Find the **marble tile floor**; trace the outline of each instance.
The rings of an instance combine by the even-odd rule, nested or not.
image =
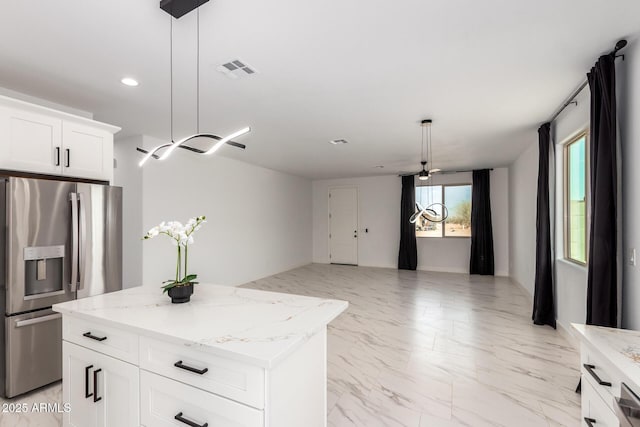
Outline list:
[[[580,426],[580,396],[574,392],[579,376],[579,353],[558,331],[530,323],[531,301],[520,288],[508,279],[445,273],[400,271],[389,269],[314,264],[247,284],[250,288],[348,300],[350,308],[328,327],[328,426],[333,427],[362,426],[370,427],[385,426],[437,427],[460,426]]]
[[[61,382],[57,382],[29,393],[19,396],[13,399],[7,400],[0,397],[0,427],[57,427],[62,425],[62,413],[58,412],[58,408],[62,409],[62,397]],[[44,403],[50,406],[48,408],[43,406]]]
[[[388,269],[313,264],[250,283],[244,286],[258,289],[348,300],[351,307],[328,327],[328,427],[360,426],[364,427],[403,426],[419,427],[480,426],[579,426],[580,398],[574,391],[579,375],[579,353],[556,331],[547,327],[534,326],[530,321],[531,302],[521,289],[507,279],[446,273],[400,271]],[[0,427],[55,427],[60,425],[61,415],[54,413],[30,413],[26,415],[0,412]],[[12,400],[20,403],[61,402],[60,383]]]

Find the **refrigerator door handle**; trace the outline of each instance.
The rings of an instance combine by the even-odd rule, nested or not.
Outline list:
[[[86,209],[85,203],[83,199],[83,193],[79,193],[77,194],[79,209],[79,245],[78,284],[78,290],[84,289],[84,269],[86,261],[86,240],[87,232]]]
[[[79,238],[78,233],[78,198],[76,193],[70,193],[69,198],[71,205],[71,222],[72,236],[71,259],[71,280],[70,287],[72,292],[77,291],[78,275],[78,242]]]
[[[48,315],[25,320],[17,321],[15,325],[18,328],[22,327],[41,323],[59,319],[63,316],[59,313],[58,313]]]

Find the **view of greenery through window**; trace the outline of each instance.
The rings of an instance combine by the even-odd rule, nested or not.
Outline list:
[[[421,217],[416,223],[416,237],[471,237],[471,185],[433,185],[431,186],[421,186],[416,188],[416,202],[425,208],[434,203],[443,203],[447,208],[449,214],[443,229],[443,223],[433,223]],[[442,213],[440,204],[433,207],[439,217]]]
[[[582,263],[586,263],[587,257],[586,234],[587,219],[586,216],[586,194],[587,190],[586,183],[587,174],[586,161],[586,136],[583,135],[569,144],[566,149],[567,159],[567,176],[566,181],[567,185],[568,201],[566,202],[567,218],[566,230],[568,246],[566,249],[566,254],[569,259]]]

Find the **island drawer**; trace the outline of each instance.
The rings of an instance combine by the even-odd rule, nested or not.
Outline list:
[[[140,337],[140,368],[155,373],[171,378],[184,383],[246,404],[258,409],[263,409],[265,402],[265,374],[264,369],[217,356],[192,348],[168,343],[145,337]]]
[[[582,396],[582,418],[581,426],[615,427],[619,427],[620,423],[611,406],[604,401],[594,387],[591,380],[587,379],[583,373]]]
[[[178,425],[185,425],[239,427],[264,427],[264,412],[181,383],[146,371],[141,371],[140,375],[141,405],[141,423],[146,426],[161,427],[174,427]]]
[[[590,382],[594,390],[607,404],[611,408],[613,408],[615,398],[620,396],[621,379],[616,368],[605,358],[599,353],[587,345],[583,343],[581,351],[581,371],[583,378]]]
[[[137,335],[127,331],[84,319],[67,315],[63,317],[63,340],[74,343],[93,350],[136,365],[138,364],[139,354],[139,340]]]

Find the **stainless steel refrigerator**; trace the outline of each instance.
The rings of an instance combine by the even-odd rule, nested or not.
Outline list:
[[[1,177],[0,182],[0,224],[6,225],[0,228],[0,312],[4,324],[0,328],[0,373],[1,395],[12,397],[61,379],[62,373],[62,328],[61,315],[52,311],[51,306],[57,303],[122,289],[122,188],[95,184],[15,177]]]

